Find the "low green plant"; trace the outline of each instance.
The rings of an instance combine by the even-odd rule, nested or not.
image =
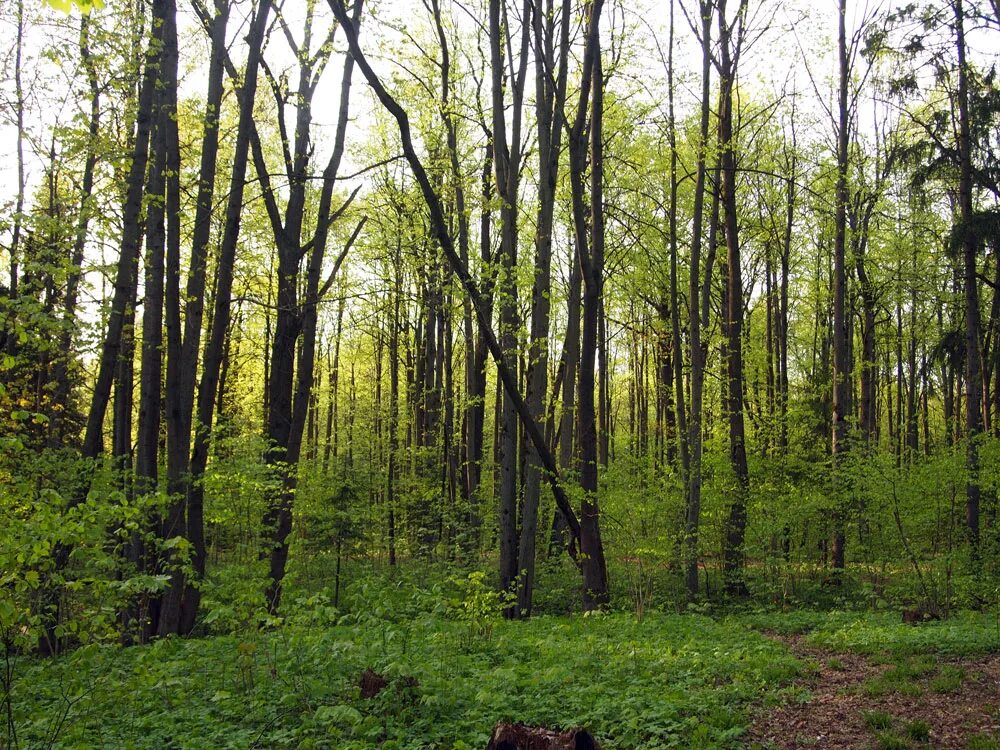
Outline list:
[[[929,742],[931,726],[927,721],[920,719],[907,722],[905,726],[905,731],[910,740],[920,743],[924,743]]]
[[[459,588],[459,597],[452,600],[451,606],[458,619],[468,624],[468,630],[464,645],[471,646],[479,643],[492,641],[495,624],[502,618],[505,609],[514,605],[515,597],[509,592],[498,591],[487,580],[486,574],[481,571],[475,571],[462,578],[452,578],[452,582]]]
[[[894,679],[916,679],[924,677],[937,669],[937,660],[932,654],[927,654],[900,660],[890,669],[887,675]]]
[[[921,695],[923,691],[922,687],[910,678],[901,676],[891,670],[883,674],[869,678],[862,683],[860,687],[862,694],[871,697],[878,697],[893,694],[903,695],[913,697]]]
[[[863,717],[865,724],[870,730],[877,731],[891,729],[893,722],[893,718],[889,713],[879,710],[863,711]]]
[[[876,740],[876,746],[877,750],[906,750],[910,747],[908,740],[891,731],[886,731],[878,733]]]
[[[997,736],[984,734],[974,734],[968,738],[967,746],[967,750],[1000,750],[1000,740]]]
[[[945,665],[940,671],[931,681],[931,689],[937,693],[948,693],[957,692],[961,687],[966,675],[964,670],[960,667],[953,665]]]
[[[340,624],[321,627],[289,624],[248,635],[166,640],[138,648],[101,647],[82,661],[31,661],[22,679],[29,688],[14,694],[21,747],[46,746],[47,720],[65,709],[67,696],[74,701],[60,739],[64,747],[190,748],[198,750],[220,747],[334,747],[340,750],[429,747],[485,747],[494,723],[503,718],[552,727],[587,726],[605,746],[623,750],[741,748],[751,706],[787,688],[802,666],[783,646],[739,626],[699,616],[649,613],[639,623],[632,614],[612,613],[596,617],[536,617],[521,623],[494,619],[489,647],[466,648],[469,621],[426,611],[402,622],[343,616]],[[369,667],[386,679],[385,695],[366,701],[358,697],[358,678]]]

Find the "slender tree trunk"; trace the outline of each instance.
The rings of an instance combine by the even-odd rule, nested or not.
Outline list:
[[[165,540],[186,536],[186,511],[189,470],[190,432],[191,427],[190,412],[185,411],[188,400],[184,398],[185,370],[196,368],[196,364],[183,361],[183,336],[181,316],[180,273],[180,231],[181,220],[180,189],[180,150],[177,120],[178,54],[175,0],[165,0],[164,19],[161,28],[162,45],[160,121],[163,127],[166,244],[165,248],[164,283],[165,320],[167,333],[166,350],[166,387],[164,397],[167,439],[167,491],[170,501],[166,514],[160,523],[159,536]],[[158,631],[161,635],[179,632],[180,611],[184,588],[184,579],[175,553],[168,551],[160,562],[163,572],[170,576],[170,583],[166,593],[158,603],[159,610]]]
[[[711,111],[711,4],[706,0],[700,4],[701,12],[702,74],[701,111],[694,199],[689,277],[689,316],[688,320],[691,369],[691,412],[688,428],[690,459],[687,500],[685,512],[685,581],[688,594],[693,599],[699,592],[699,576],[698,569],[702,474],[703,397],[705,354],[701,339],[702,305],[708,310],[708,286],[702,291],[701,265],[704,201],[706,181],[706,163]],[[711,273],[706,269],[706,282]]]
[[[394,293],[392,299],[392,310],[389,323],[390,328],[388,349],[390,377],[388,432],[388,451],[386,475],[386,498],[388,518],[388,559],[390,567],[397,564],[396,549],[396,534],[395,513],[397,504],[395,488],[397,468],[399,396],[399,349],[400,309],[402,286],[402,262],[400,241],[397,237],[396,252],[393,262],[393,275]]]
[[[123,211],[120,252],[115,277],[113,294],[86,425],[83,449],[84,458],[95,459],[103,450],[104,422],[116,365],[121,349],[122,335],[128,302],[132,298],[137,283],[138,263],[142,233],[141,217],[142,199],[149,147],[159,55],[157,42],[152,40],[146,53],[145,68],[138,104],[136,123],[136,134]],[[89,483],[76,500],[81,502],[89,488]]]
[[[968,473],[966,491],[966,528],[974,562],[978,565],[980,534],[980,501],[981,497],[980,476],[979,437],[982,431],[982,366],[980,348],[980,318],[976,252],[979,242],[973,223],[974,211],[972,169],[972,146],[970,126],[968,70],[966,60],[965,13],[963,0],[953,0],[958,64],[958,95],[959,217],[961,224],[964,293],[966,322],[965,339],[966,465]]]
[[[197,393],[197,408],[190,466],[190,482],[187,512],[187,537],[193,548],[193,568],[199,579],[204,576],[206,561],[204,529],[204,492],[202,481],[207,465],[216,397],[231,314],[231,303],[235,258],[239,237],[250,142],[253,128],[253,111],[261,52],[272,0],[260,0],[247,35],[249,52],[239,91],[239,116],[235,141],[231,180],[222,239],[216,269],[216,287],[211,326],[202,357],[202,374]],[[179,630],[186,633],[193,628],[201,598],[200,589],[192,584],[184,589]],[[233,81],[240,80],[235,69],[227,65],[227,71]]]
[[[580,97],[574,122],[569,136],[571,181],[574,225],[583,289],[577,419],[579,443],[578,463],[583,497],[581,501],[581,549],[585,610],[603,607],[608,601],[607,573],[599,521],[598,482],[599,455],[597,413],[595,402],[595,375],[604,269],[603,162],[603,77],[600,40],[600,17],[603,1],[596,0],[588,8],[587,26]],[[589,233],[585,200],[584,174],[587,158],[587,132],[588,110],[590,114],[590,182]]]
[[[521,15],[522,25],[518,50],[513,59],[505,60],[505,50],[512,46],[510,21],[505,0],[489,0],[489,27],[492,79],[492,127],[495,146],[494,163],[497,192],[502,201],[500,211],[500,249],[501,275],[499,287],[500,321],[500,341],[505,359],[516,362],[519,321],[517,288],[515,273],[517,260],[520,163],[522,156],[521,124],[523,96],[529,44],[530,3],[526,1]],[[518,576],[518,550],[517,521],[518,415],[513,396],[505,391],[502,400],[499,442],[500,587],[504,592],[516,588]],[[518,66],[513,80],[505,73],[507,64]],[[508,114],[505,91],[511,91],[511,109]],[[508,617],[516,615],[516,606],[505,611]],[[508,116],[510,120],[510,133],[508,138]]]
[[[557,466],[537,422],[533,420],[519,391],[516,377],[509,367],[499,343],[491,327],[483,296],[455,249],[444,215],[440,198],[435,192],[425,169],[414,148],[407,113],[387,91],[360,48],[356,27],[339,4],[331,2],[330,7],[345,32],[351,53],[380,102],[396,121],[404,154],[415,176],[430,214],[432,231],[451,267],[473,304],[480,331],[496,365],[498,378],[506,394],[513,400],[521,424],[539,455],[546,476],[551,484],[556,501],[568,520],[573,540],[570,547],[571,554],[576,556],[575,542],[581,538],[580,523],[561,485]]]
[[[131,164],[126,184],[126,195],[123,207],[120,252],[116,268],[113,294],[99,360],[86,426],[82,453],[84,458],[94,461],[104,450],[104,422],[120,357],[131,356],[131,335],[125,334],[131,330],[134,313],[142,229],[142,198],[149,151],[150,132],[154,116],[154,97],[159,59],[159,43],[151,37],[145,53],[144,69],[137,106],[136,131]],[[41,652],[50,654],[58,651],[59,641],[55,631],[60,619],[58,595],[53,593],[53,601],[47,602]],[[71,547],[57,542],[52,551],[54,571],[62,571],[68,563]],[[71,508],[85,501],[90,489],[92,474],[87,472],[67,504]],[[131,444],[131,427],[126,438],[123,433],[121,438]]]
[[[845,265],[848,188],[847,184],[849,132],[848,90],[849,68],[846,35],[846,0],[840,0],[838,18],[838,49],[839,71],[837,140],[837,174],[834,247],[833,352],[832,453],[836,471],[848,449],[848,427],[851,410],[850,401],[850,362],[848,352],[848,322],[846,316],[847,281]],[[846,482],[842,471],[837,471],[838,494],[834,516],[833,567],[836,574],[843,570],[845,565],[844,549],[846,540],[844,511]]]
[[[467,381],[466,438],[467,452],[465,464],[466,470],[466,481],[469,505],[470,549],[477,550],[480,544],[482,517],[481,507],[483,500],[481,487],[487,386],[486,363],[489,354],[485,336],[477,330],[475,337],[466,336],[472,359],[467,355]],[[492,175],[493,151],[492,140],[486,144],[481,180],[482,190],[482,205],[480,221],[480,255],[485,269],[489,269],[493,261],[491,241],[493,189]],[[484,314],[489,318],[493,307],[492,292],[492,274],[488,272],[487,279],[483,289]],[[465,295],[471,314],[475,312],[470,297]]]
[[[69,376],[69,368],[77,324],[77,303],[89,223],[93,211],[92,200],[94,177],[98,156],[98,138],[100,127],[100,89],[97,76],[97,66],[90,48],[90,17],[82,14],[79,42],[81,62],[86,72],[90,96],[90,115],[85,160],[80,191],[80,201],[74,242],[66,286],[63,309],[63,325],[59,339],[59,352],[54,366],[53,379],[55,386],[52,415],[49,426],[49,441],[52,446],[62,445],[66,441],[65,426],[65,416],[70,407],[70,397],[72,386]]]
[[[553,222],[566,93],[567,67],[571,7],[569,0],[563,0],[557,26],[555,8],[551,2],[546,9],[536,8],[532,13],[535,60],[536,105],[539,139],[539,202],[536,223],[534,277],[532,295],[526,402],[534,419],[541,423],[544,416],[546,393],[548,389],[548,341],[550,322],[551,267]],[[531,615],[534,581],[537,523],[541,478],[538,454],[528,441],[526,448],[525,486],[518,554],[517,616],[524,617]],[[558,71],[553,79],[556,57],[555,36],[559,28]]]
[[[718,3],[720,43],[720,93],[719,138],[721,173],[721,197],[725,220],[724,229],[727,251],[727,299],[728,315],[724,321],[727,341],[727,380],[730,459],[737,484],[726,521],[723,557],[723,572],[727,594],[738,596],[746,595],[746,586],[743,578],[744,542],[749,491],[749,476],[746,453],[746,438],[744,420],[744,378],[742,352],[743,295],[741,255],[738,232],[736,185],[736,162],[733,138],[733,97],[735,70],[733,52],[739,53],[741,39],[733,43],[732,26],[726,19],[726,2],[722,0]],[[742,0],[735,23],[740,25],[746,9],[747,0]]]
[[[22,77],[25,25],[23,0],[17,0],[16,17],[15,68],[14,67],[17,179],[13,222],[11,234],[8,295],[12,302],[18,298],[19,269],[19,258],[23,219],[26,181],[24,151],[25,129],[24,119],[26,106]],[[5,353],[12,353],[17,343],[14,321],[16,310],[11,310],[2,332]]]

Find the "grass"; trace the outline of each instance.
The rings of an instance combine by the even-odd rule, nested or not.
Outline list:
[[[1000,738],[984,734],[977,734],[970,737],[967,744],[967,750],[1000,750]]]
[[[70,710],[59,731],[62,747],[207,748],[233,747],[370,749],[482,748],[496,720],[511,719],[555,727],[586,725],[610,748],[739,747],[750,704],[792,680],[800,665],[783,647],[751,631],[700,616],[648,614],[641,623],[625,614],[592,617],[542,617],[523,623],[496,622],[491,640],[468,640],[468,625],[431,614],[405,623],[372,618],[323,628],[287,626],[274,632],[186,640],[168,639],[142,648],[90,647],[61,660],[29,663],[15,686],[14,698],[22,747],[44,746],[43,738],[54,731],[62,711]],[[367,702],[358,696],[357,677],[369,666],[389,678],[391,687]]]
[[[876,742],[876,746],[877,750],[906,750],[910,747],[908,740],[891,731],[877,733]]]
[[[952,665],[946,665],[941,668],[940,673],[931,680],[931,689],[937,693],[948,693],[957,692],[961,687],[966,675],[964,670],[960,667]]]
[[[910,740],[920,743],[924,743],[929,742],[931,726],[927,721],[918,719],[906,723],[905,728],[906,734]]]
[[[236,748],[327,748],[339,750],[467,750],[484,747],[495,721],[509,719],[553,727],[586,726],[607,746],[622,750],[741,747],[752,709],[807,697],[794,678],[818,671],[819,663],[798,660],[781,644],[758,633],[758,629],[805,634],[811,643],[883,658],[890,668],[863,688],[873,693],[918,691],[928,680],[935,691],[961,683],[962,671],[947,664],[939,670],[931,653],[983,653],[1000,647],[992,621],[972,615],[917,627],[897,625],[889,616],[851,612],[758,612],[724,615],[646,613],[641,622],[628,613],[537,617],[525,622],[506,622],[486,612],[475,615],[490,625],[460,617],[462,589],[442,581],[366,580],[343,593],[341,608],[331,606],[329,592],[313,589],[304,600],[288,599],[290,620],[268,631],[251,626],[238,601],[211,600],[211,611],[225,615],[206,625],[219,631],[201,638],[169,639],[138,648],[90,645],[53,661],[20,660],[11,699],[21,747]],[[919,727],[907,725],[894,734],[891,715],[865,717],[882,748],[905,747]],[[389,687],[369,700],[361,699],[357,680],[367,667],[386,677]],[[999,750],[994,740],[983,736],[970,748]],[[845,665],[833,656],[827,663],[832,670]]]
[[[859,685],[859,690],[863,695],[871,697],[879,697],[894,694],[914,697],[923,694],[923,688],[915,679],[908,676],[903,672],[899,672],[894,669],[890,669],[884,673],[867,679]]]
[[[900,659],[897,663],[890,671],[896,679],[917,679],[925,677],[933,672],[937,669],[937,660],[932,654],[926,654],[915,657]]]
[[[805,635],[808,643],[836,651],[857,653],[875,657],[885,655],[892,659],[923,654],[939,654],[951,656],[971,656],[1000,651],[1000,635],[996,614],[969,612],[958,613],[948,619],[915,625],[902,623],[898,611],[891,612],[798,610],[790,612],[763,611],[737,616],[740,621],[756,629],[787,635]]]
[[[893,723],[893,717],[885,711],[872,710],[863,712],[863,717],[866,727],[874,731],[887,730],[891,728]]]

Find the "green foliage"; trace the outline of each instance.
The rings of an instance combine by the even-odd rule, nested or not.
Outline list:
[[[920,685],[911,679],[900,673],[891,670],[885,674],[866,679],[860,686],[861,693],[866,696],[875,697],[896,694],[913,697],[921,695],[923,691]]]
[[[224,636],[201,640],[166,640],[138,649],[103,647],[75,653],[65,660],[30,662],[24,678],[31,688],[18,695],[15,707],[25,746],[42,737],[50,717],[66,707],[62,691],[68,686],[83,685],[59,734],[63,747],[99,744],[141,748],[174,745],[195,749],[234,746],[361,748],[444,748],[484,746],[494,722],[504,718],[552,726],[588,725],[610,748],[737,747],[750,703],[774,692],[800,671],[800,664],[779,645],[739,627],[696,616],[667,616],[651,613],[640,622],[622,614],[590,618],[537,618],[525,623],[496,620],[491,640],[472,652],[461,645],[468,623],[425,614],[393,621],[352,615],[340,625],[324,628],[289,626],[251,638]],[[372,700],[358,698],[357,677],[368,666],[387,678],[390,685]],[[473,611],[493,611],[478,595],[479,583],[471,583]]]
[[[120,609],[161,589],[169,578],[163,573],[153,574],[135,569],[123,556],[123,545],[134,536],[153,542],[141,520],[159,505],[160,498],[129,499],[109,487],[107,473],[99,476],[93,492],[81,502],[70,503],[67,499],[85,466],[60,452],[16,450],[4,455],[4,464],[15,467],[17,475],[0,468],[0,637],[6,650],[30,653],[42,638],[53,635],[74,645],[113,640],[120,636],[117,619]],[[70,551],[61,567],[55,563],[58,549]],[[183,539],[162,540],[164,545],[183,546]],[[62,614],[57,623],[52,617],[57,607]],[[52,633],[47,632],[50,624],[56,624]]]
[[[831,613],[827,622],[815,628],[808,639],[816,645],[836,650],[871,654],[887,652],[897,655],[938,653],[955,656],[964,656],[1000,650],[1000,642],[990,616],[981,613],[963,612],[943,621],[914,625],[901,623],[898,613],[866,615],[847,613]]]
[[[608,746],[617,748],[738,747],[752,707],[802,698],[789,681],[810,671],[780,644],[753,631],[760,629],[806,632],[811,643],[867,654],[890,665],[862,688],[870,694],[915,693],[939,679],[957,677],[953,665],[939,666],[935,654],[976,654],[998,648],[988,616],[962,613],[949,621],[906,626],[887,614],[755,611],[714,620],[703,615],[647,612],[641,620],[621,613],[586,617],[537,617],[524,623],[503,620],[505,602],[482,571],[452,577],[435,567],[374,568],[353,561],[347,568],[341,607],[333,607],[331,590],[322,581],[287,591],[288,615],[276,629],[259,630],[262,607],[254,566],[229,566],[206,583],[205,598],[216,617],[205,625],[221,635],[198,640],[169,639],[139,649],[97,644],[55,661],[24,661],[13,703],[23,745],[56,730],[55,716],[67,712],[57,732],[61,746],[109,745],[142,748],[176,744],[197,749],[223,746],[326,747],[342,749],[482,747],[495,721],[509,719],[549,726],[587,725]],[[918,740],[908,724],[894,733],[892,717],[872,712],[864,717],[882,747],[905,747]],[[359,698],[358,676],[370,667],[388,683],[374,698]]]
[[[103,8],[104,4],[103,0],[45,0],[46,4],[57,10],[69,14],[74,7],[80,10],[84,14],[88,14],[95,9],[99,10]]]
[[[256,628],[266,617],[266,604],[264,596],[266,565],[261,560],[225,566],[214,572],[201,583],[205,613],[200,624],[210,633],[237,633]]]
[[[468,623],[468,633],[464,643],[469,647],[474,647],[476,643],[491,642],[495,625],[502,617],[503,611],[516,603],[516,595],[510,592],[497,591],[482,571],[475,571],[462,578],[454,578],[450,581],[459,588],[459,597],[452,600],[450,605],[458,620]]]

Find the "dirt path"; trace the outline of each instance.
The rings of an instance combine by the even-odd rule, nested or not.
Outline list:
[[[803,638],[771,635],[816,669],[798,684],[812,695],[809,700],[760,711],[749,731],[748,746],[788,749],[797,748],[932,748],[983,750],[1000,750],[1000,654],[964,659],[940,657],[910,657],[883,664],[856,654],[837,653],[810,646]]]

